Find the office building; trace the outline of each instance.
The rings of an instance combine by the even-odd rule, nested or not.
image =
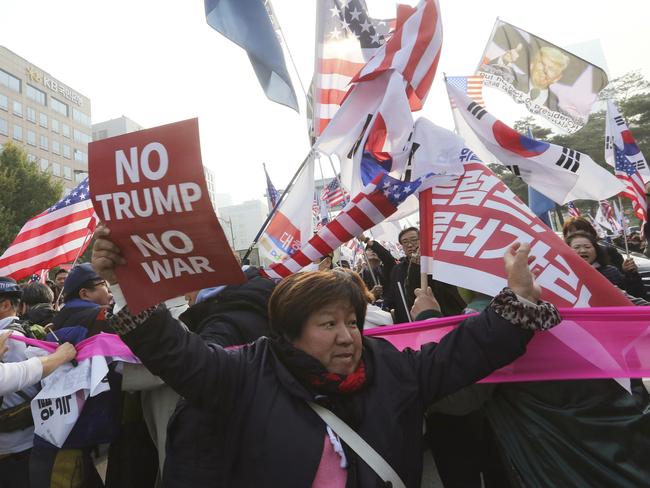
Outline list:
[[[125,116],[121,116],[121,117],[93,124],[92,127],[92,137],[93,141],[104,139],[137,131],[144,129],[142,126]]]
[[[267,215],[267,207],[266,203],[259,200],[250,200],[237,205],[233,205],[219,208],[218,211],[220,223],[231,247],[241,256],[246,252],[265,220]],[[259,260],[257,248],[251,256],[251,264],[258,264]]]
[[[11,142],[24,148],[30,161],[38,165],[41,170],[61,180],[67,192],[86,176],[88,168],[88,144],[91,140],[91,104],[88,98],[42,69],[0,45],[0,146]]]

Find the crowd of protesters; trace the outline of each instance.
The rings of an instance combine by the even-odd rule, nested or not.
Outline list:
[[[0,331],[0,391],[0,487],[249,487],[253,486],[328,487],[421,486],[423,456],[433,456],[443,487],[604,486],[643,486],[650,478],[650,400],[640,380],[632,380],[627,391],[612,380],[602,380],[484,385],[475,382],[522,355],[535,332],[549,329],[561,321],[556,308],[540,299],[540,291],[528,266],[530,246],[515,243],[504,256],[509,286],[492,298],[429,278],[426,288],[421,283],[418,228],[410,227],[398,234],[404,257],[394,256],[377,241],[359,235],[364,247],[362,265],[354,270],[328,256],[313,271],[298,273],[276,284],[262,275],[257,267],[243,265],[246,283],[192,291],[136,315],[131,315],[114,270],[125,263],[105,226],[96,231],[92,262],[54,271],[50,284],[18,284],[10,278],[0,278]],[[89,398],[64,444],[60,448],[35,434],[30,403],[39,390],[39,381],[76,357],[75,343],[102,333],[119,334],[142,364],[111,362],[106,379],[108,390]],[[564,232],[566,243],[610,281],[642,305],[650,304],[635,263],[598,238],[590,223],[578,218],[566,222]],[[364,328],[477,312],[439,342],[400,352],[386,341],[362,336]],[[28,358],[26,343],[8,338],[10,333],[59,343],[52,354]],[[361,436],[361,443],[341,433],[331,415]],[[107,464],[98,472],[98,459],[107,457]]]

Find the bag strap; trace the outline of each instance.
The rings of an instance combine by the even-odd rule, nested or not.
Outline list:
[[[356,432],[330,410],[315,403],[311,402],[306,402],[315,412],[338,436],[344,440],[346,444],[362,458],[366,463],[388,486],[396,488],[406,488],[406,486],[392,467]]]

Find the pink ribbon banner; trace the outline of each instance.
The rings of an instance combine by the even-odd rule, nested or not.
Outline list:
[[[527,381],[609,378],[629,378],[650,377],[650,307],[599,307],[582,309],[561,309],[562,323],[549,331],[536,333],[523,356],[507,366],[496,371],[482,381],[495,383]],[[437,342],[469,316],[455,316],[401,325],[374,328],[366,332],[367,336],[384,338],[401,350],[408,347],[416,349],[429,342]]]
[[[581,309],[561,309],[562,323],[549,331],[536,333],[523,356],[498,371],[481,381],[498,383],[505,382],[604,378],[629,378],[650,377],[650,307],[600,307]],[[375,328],[365,332],[366,336],[384,338],[401,350],[406,348],[419,349],[422,345],[440,340],[469,316],[463,315],[400,325]],[[117,335],[102,333],[80,342],[77,346],[79,361],[98,355],[119,358],[129,361],[139,361]],[[12,338],[44,349],[52,353],[58,345],[54,343],[25,338],[14,334]]]

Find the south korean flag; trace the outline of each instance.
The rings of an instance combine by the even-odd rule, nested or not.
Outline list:
[[[531,138],[519,133],[496,118],[461,91],[448,83],[447,88],[452,104],[457,129],[469,147],[486,163],[495,163],[516,169],[516,173],[528,184],[558,204],[564,204],[578,199],[603,200],[619,193],[624,189],[624,185],[613,175],[597,164],[587,155],[568,148]]]

